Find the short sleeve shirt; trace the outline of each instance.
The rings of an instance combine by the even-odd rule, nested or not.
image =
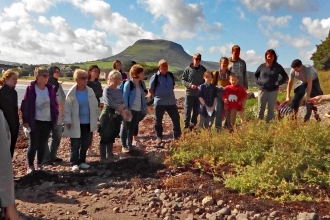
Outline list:
[[[36,120],[45,121],[51,121],[51,117],[50,102],[49,92],[47,87],[43,90],[39,89],[37,85],[35,85],[36,97],[36,103],[35,101],[36,109]]]
[[[292,68],[289,75],[289,78],[296,78],[304,83],[307,83],[307,79],[310,78],[313,80],[317,78],[317,73],[315,69],[312,66],[308,65],[302,65],[302,68],[300,72],[297,72]]]

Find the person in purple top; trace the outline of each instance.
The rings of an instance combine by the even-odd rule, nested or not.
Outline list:
[[[36,80],[31,82],[27,88],[25,92],[24,97],[22,101],[21,108],[23,123],[24,128],[29,131],[29,144],[27,154],[28,167],[27,172],[28,174],[35,170],[34,162],[36,151],[38,151],[37,159],[37,163],[36,170],[43,170],[42,163],[45,149],[48,143],[48,139],[51,131],[56,126],[59,112],[55,89],[54,89],[53,85],[48,84],[49,74],[47,69],[43,67],[37,67],[34,73]]]

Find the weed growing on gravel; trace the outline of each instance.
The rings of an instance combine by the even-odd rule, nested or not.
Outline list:
[[[330,137],[327,126],[323,123],[311,122],[304,124],[299,122],[287,120],[277,121],[268,124],[263,121],[258,121],[254,120],[245,124],[244,127],[231,134],[225,130],[219,134],[214,131],[199,130],[190,132],[184,134],[182,140],[169,150],[167,162],[173,166],[181,166],[190,165],[210,171],[218,178],[223,179],[225,186],[244,194],[251,194],[283,201],[290,200],[315,200],[325,196],[319,190],[318,195],[314,195],[316,186],[320,188],[324,186],[328,186],[330,182]],[[229,166],[235,169],[224,169]]]

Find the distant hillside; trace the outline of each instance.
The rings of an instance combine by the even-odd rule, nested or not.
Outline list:
[[[183,69],[192,62],[192,56],[185,52],[182,46],[176,43],[170,41],[164,40],[149,40],[144,39],[136,41],[132,46],[127,47],[125,50],[118,54],[101,60],[104,61],[112,61],[117,59],[123,62],[129,60],[133,60],[137,62],[158,62],[159,60],[164,58],[168,61],[169,65]],[[202,64],[208,69],[213,70],[218,69],[219,65],[217,62],[203,61],[202,60]]]

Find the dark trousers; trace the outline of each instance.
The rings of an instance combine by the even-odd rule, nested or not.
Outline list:
[[[121,125],[122,119],[121,115],[116,115],[115,110],[105,105],[102,112],[100,116],[100,122],[98,131],[100,135],[100,144],[107,145],[115,142],[115,138],[119,135],[120,131],[120,127]]]
[[[294,96],[292,102],[292,109],[297,113],[300,105],[300,103],[306,92],[307,87],[307,83],[303,83],[294,89]],[[323,92],[320,86],[319,79],[317,78],[312,81],[312,90],[310,96],[311,98],[319,95],[323,95]],[[304,121],[308,121],[310,118],[312,111],[312,106],[306,102],[306,113],[304,117]]]
[[[12,159],[13,158],[14,152],[14,151],[16,144],[19,132],[19,128],[10,128],[11,138],[11,143],[10,150]]]
[[[123,121],[120,132],[120,136],[122,144],[123,147],[128,148],[126,147],[130,148],[132,147],[132,143],[133,137],[136,131],[138,131],[137,128],[140,121],[141,116],[142,112],[138,111],[131,110],[132,116],[132,118],[130,122],[126,121]]]
[[[42,121],[36,120],[35,123],[35,128],[30,133],[29,139],[29,144],[27,152],[27,156],[28,164],[29,166],[33,166],[36,152],[38,151],[37,158],[37,164],[42,164],[45,150],[46,147],[48,147],[48,141],[52,127],[52,123],[49,121]]]
[[[199,114],[199,109],[200,105],[199,98],[196,96],[185,96],[184,113],[184,128],[189,128],[190,126],[190,122],[194,125],[198,124],[197,123],[197,118]],[[192,116],[191,114],[192,111]]]
[[[80,124],[80,128],[81,136],[80,138],[70,138],[71,142],[70,162],[71,165],[78,165],[81,163],[85,163],[86,161],[86,154],[89,147],[91,143],[93,135],[93,132],[90,131],[90,124]]]
[[[174,138],[178,138],[181,136],[180,117],[178,110],[176,105],[155,105],[154,108],[154,113],[155,129],[157,137],[161,138],[163,137],[162,132],[163,134],[163,129],[162,122],[165,111],[167,112],[172,121],[173,127],[173,136]]]

